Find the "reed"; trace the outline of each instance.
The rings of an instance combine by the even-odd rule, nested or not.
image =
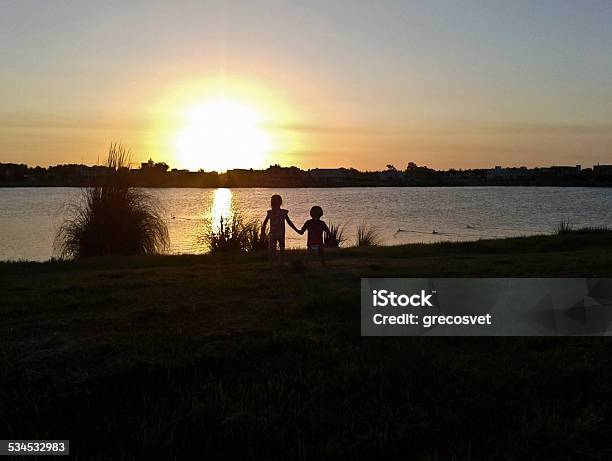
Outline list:
[[[242,252],[247,250],[247,239],[246,234],[242,220],[239,215],[235,214],[229,217],[221,216],[216,226],[211,224],[210,229],[206,231],[203,238],[205,243],[211,253],[224,252]]]
[[[376,246],[380,245],[380,241],[381,241],[379,233],[376,229],[370,226],[365,223],[363,223],[358,226],[357,231],[357,237],[356,242],[358,247],[367,247]]]
[[[330,222],[328,227],[330,232],[324,235],[324,246],[330,248],[337,248],[346,242],[345,231],[345,226],[341,224]]]
[[[610,229],[606,226],[587,226],[576,228],[572,225],[570,221],[566,220],[563,220],[558,223],[555,233],[558,235],[573,233],[593,233],[608,232]]]
[[[55,253],[62,259],[75,259],[96,256],[119,254],[133,255],[138,254],[155,254],[165,252],[169,246],[169,234],[163,218],[163,210],[158,200],[146,192],[130,187],[128,177],[130,158],[130,152],[119,144],[111,144],[106,164],[110,172],[104,184],[83,189],[79,198],[76,202],[67,205],[68,217],[60,227],[55,237],[54,246]]]
[[[573,227],[570,221],[566,220],[563,220],[558,223],[556,230],[556,234],[565,234],[573,231]]]
[[[261,231],[261,226],[259,222],[254,220],[245,225],[245,233],[246,245],[247,251],[255,251],[264,250],[268,249],[269,245],[269,235],[266,233]]]
[[[261,232],[261,225],[255,220],[247,221],[238,213],[233,213],[230,217],[221,216],[216,224],[211,226],[205,233],[202,239],[202,243],[208,248],[211,253],[226,252],[240,252],[244,253],[267,249],[269,244],[269,239],[267,234]]]

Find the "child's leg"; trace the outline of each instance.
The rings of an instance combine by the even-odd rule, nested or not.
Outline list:
[[[279,242],[279,264],[282,264],[283,262],[285,248],[285,244],[284,235],[283,237],[279,239],[278,244]]]
[[[304,265],[308,265],[308,262],[309,264],[311,258],[311,254],[313,250],[310,246],[307,246],[306,255],[303,261]]]
[[[276,248],[276,239],[272,236],[270,236],[269,241],[269,247],[268,251],[269,255],[269,265],[272,266],[275,258]]]
[[[320,245],[318,251],[321,263],[325,266],[326,264],[325,256],[324,247],[323,245]]]

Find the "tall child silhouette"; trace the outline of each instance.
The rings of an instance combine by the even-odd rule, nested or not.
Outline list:
[[[261,232],[265,234],[266,224],[270,222],[269,243],[269,262],[272,267],[275,260],[281,263],[284,255],[285,243],[285,222],[298,233],[300,232],[288,217],[288,210],[280,208],[282,204],[282,199],[280,195],[274,194],[271,198],[271,209],[267,211],[266,217],[263,222]]]

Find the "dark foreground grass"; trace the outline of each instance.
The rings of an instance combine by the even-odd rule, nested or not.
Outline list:
[[[554,236],[454,244],[330,250],[328,268],[267,268],[265,254],[232,255],[103,258],[72,262],[0,264],[0,432],[1,438],[71,439],[71,452],[76,458],[121,459],[287,459],[368,458],[376,454],[405,459],[609,459],[612,453],[612,341],[602,338],[361,338],[359,334],[359,279],[363,276],[612,276],[612,232],[573,232]],[[301,259],[301,253],[289,252],[288,259]]]

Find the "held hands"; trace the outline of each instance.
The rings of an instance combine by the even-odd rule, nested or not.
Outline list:
[[[297,233],[300,235],[303,235],[305,233],[305,229],[299,229],[292,223],[290,223],[290,227]]]

